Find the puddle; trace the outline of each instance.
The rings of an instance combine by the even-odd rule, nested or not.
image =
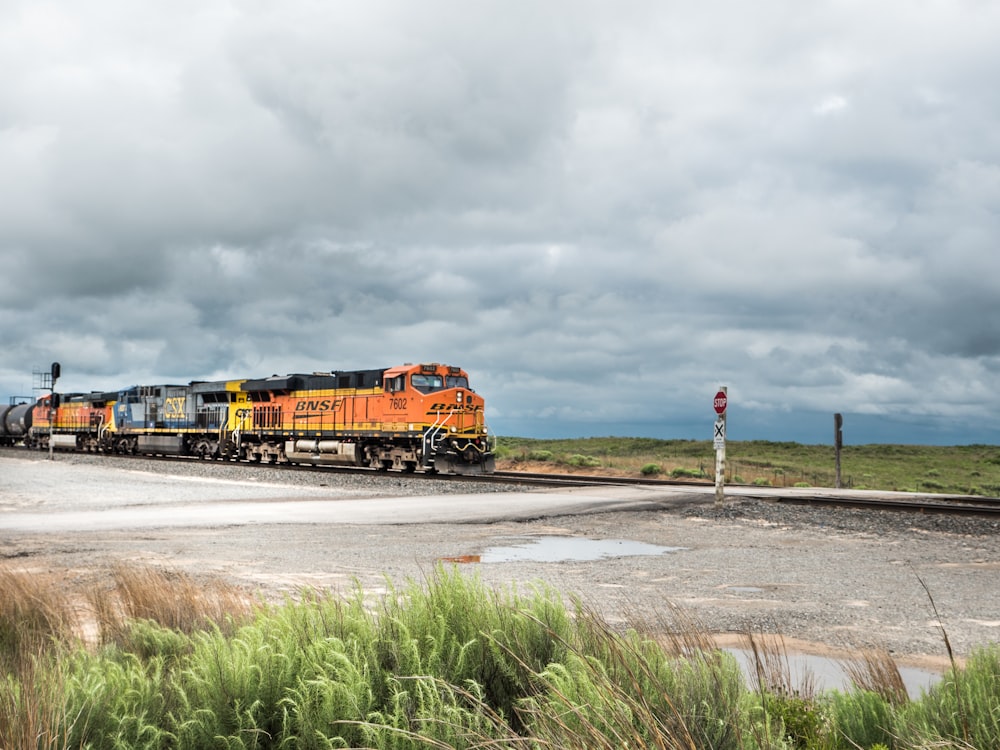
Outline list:
[[[788,652],[787,657],[788,673],[794,686],[800,687],[808,681],[819,691],[833,690],[848,691],[853,689],[852,683],[837,660],[808,654]],[[936,672],[913,667],[898,666],[899,672],[910,698],[919,698],[922,691],[927,690],[942,679],[942,675]],[[753,656],[747,649],[727,648],[723,650],[735,656],[750,685],[753,669]]]
[[[587,561],[626,556],[659,555],[684,549],[680,547],[667,547],[629,540],[609,539],[596,539],[560,536],[543,536],[539,537],[528,537],[508,546],[496,546],[485,549],[481,554],[442,558],[445,562],[468,563],[539,562]]]

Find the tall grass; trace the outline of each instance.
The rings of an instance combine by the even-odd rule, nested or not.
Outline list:
[[[82,613],[61,592],[56,579],[12,573],[0,577],[0,632],[4,633],[5,678],[0,683],[0,749],[30,748],[283,748],[639,748],[740,750],[889,748],[1000,747],[1000,647],[976,652],[963,671],[955,667],[943,683],[911,702],[897,691],[895,665],[884,651],[865,655],[854,664],[855,690],[827,692],[792,686],[783,641],[766,633],[746,634],[757,667],[748,682],[732,656],[712,647],[709,636],[679,610],[665,605],[666,621],[617,631],[578,601],[566,604],[554,590],[541,586],[525,592],[489,588],[459,568],[438,567],[423,581],[412,581],[374,601],[358,587],[344,596],[308,590],[279,604],[263,605],[230,588],[212,583],[203,586],[175,573],[118,567],[90,613]],[[100,622],[98,638],[83,639],[79,626],[88,617]]]
[[[217,627],[230,630],[251,617],[257,604],[243,591],[218,579],[198,580],[182,572],[158,569],[150,566],[117,564],[111,570],[112,586],[109,591],[96,585],[89,593],[90,604],[95,614],[102,643],[120,642],[130,635],[132,622],[149,620],[171,630],[190,633],[210,627]]]
[[[774,738],[748,722],[741,703],[745,695],[741,670],[732,656],[717,650],[699,651],[683,658],[633,630],[619,636],[589,610],[579,610],[575,640],[562,661],[551,664],[538,675],[540,690],[524,700],[521,710],[529,714],[532,737],[545,746],[601,748],[665,748],[681,750],[709,747],[718,749],[774,746]]]
[[[875,693],[883,700],[894,706],[903,706],[909,699],[907,689],[897,665],[886,649],[865,649],[856,657],[842,661],[841,665],[853,685],[860,690]]]
[[[46,655],[52,650],[73,642],[79,627],[78,611],[56,575],[36,571],[16,571],[0,569],[0,686],[0,748],[34,747],[35,739],[46,734],[57,721],[56,703],[60,697],[59,681],[51,679],[52,670],[45,662]]]
[[[974,650],[963,669],[952,667],[941,682],[933,686],[922,700],[909,706],[901,713],[899,726],[903,740],[913,746],[940,742],[936,747],[964,748],[1000,748],[1000,650],[995,646]]]
[[[34,571],[16,571],[0,569],[0,666],[6,671],[16,671],[30,666],[36,653],[53,641],[64,641],[73,637],[79,626],[79,612],[61,584],[61,580],[52,574]]]

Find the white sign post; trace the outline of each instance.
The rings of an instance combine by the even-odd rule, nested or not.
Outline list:
[[[726,415],[728,403],[727,386],[721,386],[714,398],[713,407],[717,417],[714,428],[713,444],[716,452],[715,485],[715,500],[717,504],[723,502],[724,496],[725,452],[726,428]]]
[[[725,449],[725,439],[726,421],[720,417],[715,420],[714,429],[713,446],[716,451],[723,450]]]

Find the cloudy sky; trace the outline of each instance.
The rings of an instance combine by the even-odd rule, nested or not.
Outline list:
[[[844,413],[846,442],[1000,442],[1000,4],[987,0],[787,0],[674,2],[321,0],[177,0],[166,4],[128,0],[0,0],[0,396],[31,394],[33,369],[62,362],[61,390],[112,389],[123,385],[443,361],[469,370],[496,433],[527,436],[632,435],[710,439],[714,417],[710,402],[719,385],[729,386],[729,438],[830,442],[834,412]]]

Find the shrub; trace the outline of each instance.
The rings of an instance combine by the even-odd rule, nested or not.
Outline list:
[[[816,701],[795,695],[781,694],[768,695],[766,702],[766,711],[775,719],[780,719],[780,724],[784,727],[785,735],[794,748],[817,748],[827,721],[821,705]]]
[[[670,474],[672,478],[705,478],[705,473],[700,469],[691,469],[679,467],[672,470]]]
[[[159,656],[143,660],[132,654],[116,652],[112,648],[106,654],[95,656],[81,649],[67,656],[63,664],[61,709],[64,722],[61,728],[63,747],[90,748],[94,750],[114,750],[118,748],[139,748],[154,750],[168,746],[171,735],[166,728],[171,694],[165,660]]]
[[[893,742],[893,712],[891,704],[875,692],[864,690],[857,690],[850,693],[833,692],[830,698],[829,709],[836,731],[848,741],[848,747],[876,748],[880,745],[886,748],[891,747]]]
[[[649,463],[641,466],[640,473],[644,476],[654,476],[662,473],[662,468],[659,464],[653,463]]]
[[[528,453],[527,456],[528,460],[543,462],[550,461],[553,457],[553,452],[546,450],[535,450]]]
[[[566,463],[573,467],[582,468],[596,467],[601,465],[600,460],[596,457],[579,454],[573,454],[566,459]]]

